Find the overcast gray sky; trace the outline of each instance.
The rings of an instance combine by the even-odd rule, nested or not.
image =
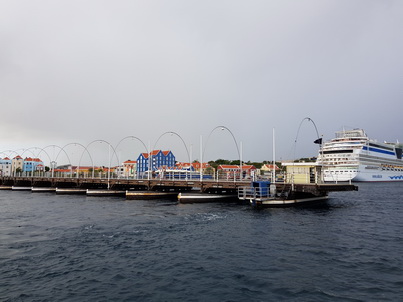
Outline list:
[[[364,128],[370,137],[380,140],[403,141],[402,125],[403,87],[403,0],[310,0],[194,1],[184,0],[156,1],[99,1],[69,1],[0,0],[0,97],[1,101],[0,150],[65,145],[76,141],[86,146],[95,140],[104,140],[115,146],[126,136],[135,136],[152,148],[173,150],[179,160],[200,159],[200,135],[206,144],[205,159],[238,159],[238,153],[231,132],[237,141],[244,160],[259,161],[272,159],[272,128],[276,129],[276,156],[277,160],[317,155],[318,147],[312,143],[317,137],[313,124],[307,121],[302,122],[296,145],[296,135],[301,122],[306,117],[311,117],[325,141],[332,138],[335,131],[345,128]],[[124,139],[117,149],[122,159],[134,158],[145,149],[138,139]],[[93,143],[88,149],[104,151],[108,149],[106,143]],[[230,131],[211,130],[222,124]],[[170,130],[179,135],[161,135]]]

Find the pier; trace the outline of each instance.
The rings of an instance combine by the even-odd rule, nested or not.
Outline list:
[[[0,190],[32,191],[37,193],[44,192],[53,192],[57,194],[85,194],[89,196],[126,196],[126,199],[144,199],[173,198],[186,200],[197,199],[213,199],[213,195],[216,200],[231,199],[241,199],[239,193],[246,190],[255,185],[251,179],[276,179],[276,164],[273,158],[272,176],[268,177],[266,173],[257,173],[257,168],[244,162],[242,152],[242,146],[236,139],[231,130],[224,126],[217,126],[211,130],[204,145],[200,136],[200,161],[192,161],[191,154],[184,139],[177,132],[167,131],[160,135],[152,148],[135,136],[126,136],[115,146],[104,140],[94,140],[85,146],[79,143],[69,143],[62,147],[55,145],[50,145],[40,149],[38,154],[33,153],[31,149],[37,148],[22,149],[21,156],[28,150],[35,157],[23,159],[17,151],[9,150],[2,152],[7,155],[0,169]],[[341,191],[354,191],[359,189],[350,183],[346,184],[335,184],[323,183],[321,166],[311,162],[303,163],[294,163],[287,165],[285,174],[279,179],[285,182],[278,182],[270,186],[273,198],[293,198],[306,199],[327,196],[330,192]],[[213,132],[224,130],[230,134],[237,152],[238,164],[217,164],[217,167],[210,167],[208,163],[204,161],[206,148]],[[164,151],[156,148],[162,136],[175,136],[183,146],[187,155],[187,162],[177,162],[171,150]],[[127,139],[139,143],[145,151],[140,154],[136,161],[128,161],[121,163],[117,151],[120,144]],[[89,146],[96,147],[97,143],[106,144],[108,149],[108,166],[95,165]],[[80,147],[82,152],[79,160],[74,165],[65,148],[70,147]],[[64,155],[68,164],[57,167],[57,162],[61,160],[58,155]],[[49,167],[38,158],[41,152],[48,157]],[[83,165],[82,158],[90,159],[90,164]],[[49,147],[53,149],[53,157],[45,149]],[[116,166],[112,166],[112,159],[116,161]],[[56,156],[55,148],[59,149]]]
[[[236,195],[239,188],[243,187],[250,186],[251,180],[207,180],[193,179],[189,180],[183,179],[123,179],[115,178],[111,179],[97,178],[74,178],[42,177],[24,177],[10,176],[0,178],[0,188],[4,189],[25,190],[32,188],[32,192],[54,192],[62,194],[85,194],[93,196],[99,196],[122,195],[122,192],[128,192],[145,191],[150,193],[155,192],[164,192],[177,193],[195,191],[208,194]],[[304,184],[276,183],[277,191],[291,191],[298,195],[313,195],[315,196],[326,195],[330,192],[345,191],[355,191],[358,189],[356,185],[348,184],[310,183]]]

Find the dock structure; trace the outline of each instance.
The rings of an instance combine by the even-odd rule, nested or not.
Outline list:
[[[41,191],[41,189],[49,191],[54,191],[50,188],[55,188],[55,192],[67,192],[72,190],[81,192],[94,190],[113,191],[143,191],[166,192],[187,192],[197,190],[202,193],[229,195],[237,194],[238,189],[251,185],[251,180],[239,180],[235,181],[221,180],[205,180],[193,179],[189,180],[181,179],[129,179],[115,178],[111,179],[97,178],[79,178],[35,177],[17,177],[9,176],[0,178],[0,188],[12,188],[17,191],[20,188],[38,188],[34,191]],[[345,184],[313,183],[296,184],[286,183],[276,183],[277,191],[292,191],[301,194],[322,195],[330,192],[343,191],[357,191],[358,187],[349,183]]]
[[[189,180],[183,179],[133,179],[113,178],[109,179],[103,178],[79,178],[35,177],[2,177],[0,180],[0,187],[42,188],[74,189],[113,190],[117,191],[121,190],[140,191],[173,192],[179,192],[190,191],[196,189],[204,193],[211,193],[224,194],[237,191],[238,187],[244,186],[250,184],[249,180],[236,181],[218,180],[199,180],[193,179]]]

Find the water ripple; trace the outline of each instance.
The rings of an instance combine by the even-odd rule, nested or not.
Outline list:
[[[205,204],[179,205],[173,202],[145,201],[128,202],[112,198],[97,199],[78,196],[37,195],[20,192],[0,192],[1,213],[0,226],[0,301],[7,301],[138,301],[280,301],[397,301],[402,297],[403,279],[403,260],[401,256],[403,233],[403,208],[400,198],[402,193],[401,185],[379,184],[375,186],[360,185],[360,192],[337,192],[325,207],[294,209],[270,209],[255,211],[246,206],[231,204]]]

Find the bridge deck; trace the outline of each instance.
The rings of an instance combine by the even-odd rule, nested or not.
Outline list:
[[[40,187],[88,188],[106,188],[113,189],[136,190],[171,191],[183,191],[197,189],[203,192],[212,192],[224,194],[227,193],[233,193],[237,191],[239,187],[250,186],[250,180],[235,181],[219,180],[201,180],[194,179],[190,180],[168,179],[124,179],[88,178],[29,177],[2,177],[0,180],[0,185],[5,186]],[[277,190],[291,190],[295,192],[303,192],[315,194],[327,194],[328,192],[343,191],[354,191],[358,189],[357,186],[350,184],[331,184],[327,183],[321,184],[300,184],[276,183]]]

